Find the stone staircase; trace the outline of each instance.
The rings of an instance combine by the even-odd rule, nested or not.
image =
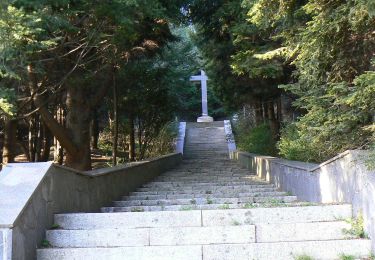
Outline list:
[[[357,238],[343,231],[351,229],[351,225],[343,220],[352,218],[351,205],[314,205],[310,203],[300,202],[293,195],[277,190],[275,186],[258,178],[228,159],[228,150],[222,121],[211,123],[188,123],[187,127],[184,159],[180,166],[160,176],[152,182],[144,185],[135,191],[114,202],[112,207],[104,207],[100,213],[55,214],[55,229],[47,231],[45,242],[49,247],[38,250],[38,260],[51,259],[108,259],[153,260],[158,259],[169,260],[202,260],[289,259],[364,259],[370,255],[371,245],[369,240]],[[356,258],[342,258],[352,256]]]

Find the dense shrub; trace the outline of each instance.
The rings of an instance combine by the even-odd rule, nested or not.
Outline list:
[[[276,144],[272,136],[272,134],[268,124],[262,124],[252,128],[244,128],[238,127],[234,129],[236,129],[237,145],[240,150],[258,154],[267,155],[276,155],[276,151],[275,144]]]
[[[167,123],[167,124],[163,126],[158,135],[154,138],[152,142],[148,147],[146,153],[146,158],[156,157],[159,156],[174,152],[176,139],[178,135],[178,122],[174,121],[174,122]]]

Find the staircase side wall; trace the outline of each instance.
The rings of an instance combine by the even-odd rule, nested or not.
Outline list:
[[[250,169],[260,177],[275,184],[280,189],[291,192],[301,200],[306,201],[324,203],[350,203],[353,207],[353,212],[355,216],[362,214],[364,221],[364,226],[367,233],[373,241],[373,250],[375,253],[375,172],[368,169],[363,161],[366,156],[366,152],[362,151],[347,151],[330,160],[319,165],[307,163],[285,160],[273,157],[263,156],[238,151],[231,154],[232,158],[238,160],[240,164]]]
[[[120,166],[86,172],[75,171],[69,168],[54,165],[47,172],[20,214],[17,219],[12,225],[12,260],[36,259],[36,248],[40,246],[45,234],[46,229],[52,228],[54,214],[59,213],[88,212],[99,212],[100,207],[110,205],[112,201],[117,199],[128,192],[134,191],[138,187],[177,165],[182,159],[181,154],[172,154],[158,158],[130,165]]]

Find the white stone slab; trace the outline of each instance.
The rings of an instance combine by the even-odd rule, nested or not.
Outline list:
[[[86,248],[64,249],[38,249],[37,256],[38,260],[95,260],[135,260],[164,260],[168,259],[175,260],[202,260],[202,246],[151,246],[149,247],[128,247],[106,248]]]
[[[315,206],[293,207],[265,208],[247,209],[203,211],[202,216],[203,226],[212,226],[229,225],[235,221],[243,225],[247,224],[248,225],[262,223],[298,223],[322,221],[334,221],[340,219],[346,219],[352,217],[352,210],[351,205],[331,205],[327,206]]]
[[[179,211],[175,212],[171,211],[169,212],[135,212],[113,213],[92,213],[70,214],[59,214],[55,215],[55,223],[59,225],[61,228],[68,229],[88,229],[111,228],[116,228],[120,227],[129,228],[156,227],[201,226],[201,211]]]
[[[82,230],[51,230],[47,231],[46,238],[53,247],[75,248],[92,247],[110,247],[133,246],[149,246],[149,232],[147,228],[127,229],[120,226],[116,229],[104,229]]]
[[[343,230],[347,230],[351,229],[351,225],[344,221],[338,221],[334,222],[323,222],[301,223],[293,223],[283,224],[279,223],[275,224],[256,224],[256,238],[257,242],[283,242],[292,241],[325,240],[346,239],[352,236],[344,233]]]
[[[21,213],[29,200],[41,181],[42,181],[48,170],[51,166],[53,162],[44,162],[42,163],[15,163],[6,165],[0,173],[0,226],[5,228],[12,227],[17,218]]]
[[[339,259],[341,254],[352,255],[359,258],[368,256],[370,254],[371,244],[369,240],[333,240],[329,241],[315,241],[293,242],[267,243],[259,243],[236,245],[237,244],[217,245],[203,245],[203,260],[231,260],[248,259],[259,260],[272,259],[293,260],[300,256],[305,255],[309,256],[313,259],[326,260]]]
[[[156,228],[150,229],[150,245],[198,245],[213,244],[236,243],[250,243],[255,242],[255,226],[251,225],[241,226],[235,226],[236,223],[233,223],[233,226],[211,227],[192,227],[170,228]]]

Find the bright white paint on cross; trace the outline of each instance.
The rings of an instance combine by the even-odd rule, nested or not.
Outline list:
[[[213,120],[213,118],[208,116],[208,111],[207,92],[207,82],[208,78],[203,70],[201,70],[201,74],[200,75],[192,76],[190,77],[190,81],[196,82],[200,82],[201,84],[202,105],[202,116],[197,119],[198,122],[212,122]]]

